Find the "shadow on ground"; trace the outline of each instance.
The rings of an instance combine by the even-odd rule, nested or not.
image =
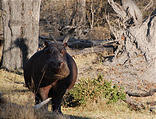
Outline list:
[[[92,118],[78,116],[68,115],[64,115],[70,118],[71,119],[90,119]]]

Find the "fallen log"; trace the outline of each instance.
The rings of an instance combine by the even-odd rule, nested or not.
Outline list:
[[[112,57],[114,56],[114,52],[115,52],[119,44],[118,43],[118,42],[112,39],[98,40],[85,40],[70,38],[68,41],[68,46],[67,50],[73,57],[77,55],[80,55],[92,53],[100,53],[105,54],[104,57]],[[43,47],[45,46],[42,46],[42,42],[45,40],[52,40],[50,41],[55,40],[51,37],[47,37],[41,36],[39,37],[40,41],[40,47],[42,47],[39,49],[43,49],[42,48]],[[63,39],[57,39],[58,42],[63,42]]]
[[[69,38],[68,43],[68,47],[74,49],[81,49],[93,47],[97,46],[101,46],[102,45],[106,47],[107,46],[117,46],[118,42],[111,38],[110,39],[98,40],[85,40],[81,39]],[[59,42],[63,42],[63,41],[66,37],[65,38],[55,39],[51,36],[52,37],[39,36],[39,40],[41,43],[41,45],[44,40],[48,40],[52,41],[55,40]]]
[[[145,109],[145,105],[141,103],[136,102],[131,100],[124,100],[125,104],[126,102],[130,108],[136,111],[143,109]]]
[[[156,89],[152,89],[147,92],[143,93],[135,93],[127,91],[126,94],[130,95],[128,96],[139,97],[145,97],[154,95],[155,92],[156,94]]]
[[[151,106],[155,106],[156,105],[156,101],[151,101],[153,102],[147,102],[146,104]]]

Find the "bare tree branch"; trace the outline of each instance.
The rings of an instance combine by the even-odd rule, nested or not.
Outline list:
[[[149,0],[151,1],[144,7],[143,11],[146,11],[150,9],[153,5],[153,0]]]
[[[120,18],[126,18],[126,16],[127,16],[125,11],[122,6],[121,6],[117,3],[114,2],[114,0],[108,0],[108,2],[112,7],[116,13],[117,13]]]

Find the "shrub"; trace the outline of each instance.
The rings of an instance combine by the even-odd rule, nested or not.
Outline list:
[[[69,106],[84,105],[88,102],[86,101],[91,101],[98,102],[99,99],[107,99],[107,103],[111,103],[116,102],[119,100],[124,100],[125,98],[125,96],[124,89],[116,85],[113,85],[111,81],[108,81],[104,80],[102,76],[100,75],[99,74],[98,78],[92,79],[83,79],[78,82],[75,86],[67,95],[65,101],[65,105]]]

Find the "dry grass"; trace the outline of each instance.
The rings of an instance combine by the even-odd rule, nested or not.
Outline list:
[[[6,103],[7,104],[4,104],[0,105],[0,118],[20,119],[48,119],[46,118],[55,119],[68,119],[67,117],[53,113],[47,112],[43,110],[37,110],[37,111],[32,108],[32,107],[34,103],[34,97],[32,93],[28,91],[28,89],[23,86],[24,82],[23,76],[21,75],[10,72],[4,71],[6,70],[1,69],[0,72],[0,92],[4,93],[3,94],[3,97]]]
[[[66,119],[70,118],[75,119],[87,119],[91,118],[96,119],[152,119],[156,118],[156,115],[154,114],[149,113],[148,110],[144,110],[136,112],[129,109],[127,105],[123,102],[120,102],[112,104],[106,104],[106,100],[99,100],[99,102],[87,102],[87,106],[84,107],[80,106],[81,107],[67,108],[63,107],[62,111],[67,116],[63,116],[55,114],[50,112],[40,111],[36,111],[31,107],[34,103],[34,98],[32,93],[28,91],[25,87],[23,87],[24,80],[22,75],[17,74],[9,72],[6,71],[1,69],[0,72],[0,91],[4,93],[4,98],[5,98],[12,103],[7,104],[7,107],[5,104],[5,108],[0,108],[0,113],[1,117],[5,118],[18,119],[16,118],[25,119],[23,118],[30,119],[43,119],[47,118],[58,119]]]
[[[128,104],[122,103],[124,102],[119,102],[115,104],[109,104],[109,105],[104,102],[106,101],[102,101],[97,104],[98,103],[94,103],[92,102],[88,103],[87,107],[82,107],[71,109],[66,110],[66,113],[69,114],[77,115],[82,116],[82,117],[87,115],[88,117],[96,119],[155,119],[156,117],[156,115],[150,113],[146,110],[138,111],[130,110],[127,105]]]
[[[7,104],[1,108],[0,109],[0,118],[4,118],[7,119],[5,118],[14,119],[67,119],[70,117],[61,115],[54,113],[49,112],[42,110],[35,110],[31,107],[33,106],[23,106],[15,104]]]

